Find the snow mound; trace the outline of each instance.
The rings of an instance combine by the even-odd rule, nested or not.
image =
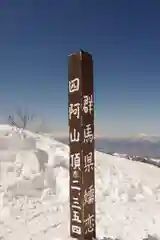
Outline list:
[[[11,131],[6,133],[4,130],[3,134],[5,135],[0,134],[0,150],[9,150],[13,151],[24,150],[29,150],[36,149],[36,142],[35,138],[27,135],[23,130],[19,130],[12,128],[12,130]]]
[[[39,161],[35,153],[31,151],[21,151],[17,153],[16,158],[15,164],[17,173],[18,173],[18,177],[21,177],[26,179],[30,179],[36,174],[40,172],[40,166]]]
[[[69,211],[69,147],[49,137],[25,131],[22,138],[20,132],[18,133],[22,142],[27,138],[36,142],[36,149],[21,149],[17,135],[15,142],[19,148],[14,157],[0,159],[1,174],[0,197],[0,239],[10,240],[14,239],[37,240],[49,240],[53,239],[58,240],[71,239],[69,236],[69,220],[70,216]],[[98,152],[95,152],[96,160],[96,209],[97,231],[98,239],[106,239],[108,237],[126,240],[141,240],[148,235],[155,235],[160,238],[160,214],[159,210],[160,204],[160,169],[140,162],[135,162]],[[7,129],[2,133],[12,131]],[[11,155],[11,150],[8,150],[8,155]],[[0,149],[0,157],[2,151]],[[29,142],[26,142],[27,147]],[[3,137],[1,132],[0,136]]]

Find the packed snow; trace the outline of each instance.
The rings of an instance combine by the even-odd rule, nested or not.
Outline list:
[[[69,150],[68,146],[58,142],[50,137],[18,129],[14,129],[7,125],[1,125],[0,128],[0,240],[54,240],[62,240],[71,239],[69,235],[69,224],[70,220],[69,211],[69,161],[68,156]],[[117,238],[125,240],[141,240],[149,234],[160,237],[160,169],[154,166],[109,155],[96,151],[96,207],[97,239],[105,239],[105,237]]]

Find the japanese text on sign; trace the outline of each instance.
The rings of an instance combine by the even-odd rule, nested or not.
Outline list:
[[[89,95],[84,95],[83,98],[83,109],[84,113],[87,113],[85,114],[90,113],[91,114],[93,110],[93,96],[92,95],[88,96]]]
[[[70,81],[69,82],[69,93],[73,93],[77,91],[79,91],[80,86],[80,82],[79,78],[76,78]]]
[[[88,153],[88,154],[84,156],[84,168],[85,172],[90,172],[94,170],[93,154],[92,152],[91,152]]]
[[[93,232],[94,230],[94,218],[95,218],[94,214],[90,215],[89,213],[87,219],[85,219],[84,223],[85,221],[85,226],[86,230],[85,233],[87,234],[89,232]]]
[[[78,120],[80,117],[80,103],[76,103],[74,104],[70,103],[69,108],[69,118],[70,120],[73,114]]]
[[[80,212],[76,210],[73,210],[73,216],[72,221],[77,223],[81,223],[82,222],[80,218]]]
[[[72,204],[72,208],[76,209],[81,210],[80,201],[79,203],[79,198],[77,197],[73,197],[72,200],[73,200]]]
[[[96,238],[95,229],[95,192],[94,169],[94,103],[93,80],[93,64],[91,55],[82,51],[77,53],[72,54],[69,58],[68,78],[68,112],[69,134],[69,145],[70,149],[69,153],[70,179],[70,231],[71,237],[78,239],[86,239],[90,240]]]
[[[84,197],[84,204],[90,204],[94,203],[94,198],[95,190],[93,185],[92,185],[86,190],[85,188]]]
[[[81,235],[82,234],[81,227],[76,225],[72,225],[72,232],[76,234]]]
[[[79,142],[80,140],[80,134],[74,127],[74,129],[70,131],[70,141],[71,143],[75,142]]]
[[[94,137],[93,134],[91,124],[87,124],[84,129],[84,143],[92,143]]]
[[[81,165],[80,158],[80,153],[73,153],[75,154],[71,154],[70,158],[71,156],[71,166],[74,170],[78,170],[81,171],[81,167],[80,169]]]

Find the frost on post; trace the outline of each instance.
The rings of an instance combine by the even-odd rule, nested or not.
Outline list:
[[[86,239],[90,240],[96,237],[95,228],[95,191],[94,168],[94,106],[93,83],[93,69],[92,56],[85,52],[81,51],[80,52],[73,54],[69,56],[68,77],[68,112],[69,134],[70,160],[70,233],[71,237],[81,239]]]

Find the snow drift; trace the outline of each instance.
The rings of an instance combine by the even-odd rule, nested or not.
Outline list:
[[[34,240],[61,240],[70,239],[69,234],[69,185],[68,146],[60,143],[49,137],[36,134],[27,131],[23,132],[18,130],[14,130],[8,126],[1,126],[0,129],[1,142],[6,141],[6,150],[0,147],[0,239],[11,240],[15,239]],[[119,238],[125,240],[141,240],[149,234],[160,236],[160,214],[159,210],[160,204],[160,169],[153,166],[138,162],[133,162],[126,159],[120,158],[102,153],[96,151],[96,201],[97,237],[106,237]]]

